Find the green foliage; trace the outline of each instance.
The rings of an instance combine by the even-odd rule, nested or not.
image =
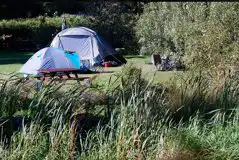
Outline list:
[[[171,52],[175,52],[180,55],[185,55],[184,60],[188,67],[195,69],[215,69],[221,66],[226,67],[237,65],[238,59],[238,42],[238,22],[237,18],[239,13],[238,10],[238,3],[229,3],[207,2],[200,3],[196,2],[180,2],[176,3],[162,2],[152,2],[144,6],[144,11],[136,25],[136,31],[139,42],[142,46],[141,51],[142,54],[150,54],[153,52],[157,52],[161,54],[170,54]]]
[[[66,159],[68,158],[69,144],[70,144],[68,140],[69,138],[68,126],[61,124],[61,120],[57,118],[57,115],[47,133],[44,126],[40,126],[38,121],[33,122],[29,125],[23,125],[23,127],[21,131],[16,133],[12,136],[12,143],[10,147],[8,148],[4,148],[0,153],[2,159],[12,159],[10,160],[20,159]],[[3,147],[5,146],[0,146]]]
[[[238,94],[239,92],[238,75],[232,74],[221,76],[220,80],[215,80],[209,75],[205,72],[188,72],[187,74],[181,75],[176,76],[174,80],[170,82],[167,86],[167,93],[166,91],[168,102],[168,107],[171,111],[174,120],[180,121],[181,120],[188,121],[191,116],[198,114],[206,119],[210,119],[214,113],[215,110],[223,114],[225,113],[225,118],[229,118],[232,110],[238,107]]]
[[[60,29],[61,22],[59,17],[56,17],[65,13],[86,15],[82,16],[67,15],[67,22],[70,27],[83,26],[91,28],[98,32],[101,36],[115,48],[125,48],[124,54],[138,54],[138,47],[137,42],[135,37],[135,33],[133,28],[136,22],[137,18],[137,13],[141,12],[142,4],[139,2],[135,2],[100,1],[96,1],[82,2],[74,0],[64,0],[42,1],[29,1],[23,2],[16,11],[17,12],[11,13],[15,9],[11,3],[16,3],[18,2],[13,2],[0,6],[2,13],[5,13],[1,16],[6,18],[15,17],[33,17],[41,15],[46,15],[45,19],[41,16],[38,18],[23,19],[13,20],[5,21],[7,20],[0,21],[0,35],[8,33],[9,34],[13,34],[13,37],[26,37],[32,39],[38,43],[45,45],[49,43],[52,37],[51,36],[55,31],[56,28]],[[27,10],[23,7],[30,8]],[[27,16],[28,12],[31,14]],[[17,13],[20,15],[15,15]],[[49,17],[54,16],[51,18]]]
[[[11,34],[16,38],[20,38],[24,39],[27,38],[34,41],[37,44],[47,45],[52,39],[52,34],[54,34],[57,28],[59,33],[61,25],[61,17],[50,17],[40,16],[36,18],[22,19],[2,20],[0,22],[0,35],[5,34]],[[69,25],[69,27],[81,26],[85,26],[91,28],[95,25],[92,21],[92,17],[79,16],[71,15],[63,15],[66,17],[67,21],[67,25]]]
[[[114,80],[110,80],[108,84],[108,88],[106,90],[107,95],[110,99],[110,104],[113,105],[109,107],[110,109],[110,114],[112,110],[118,108],[112,104],[116,104],[120,106],[119,104],[128,105],[132,103],[140,103],[139,106],[142,105],[142,108],[144,108],[144,105],[149,105],[151,106],[152,113],[157,113],[157,115],[151,115],[154,119],[163,118],[161,117],[165,111],[163,106],[164,94],[164,87],[161,85],[153,85],[151,84],[153,80],[152,78],[150,82],[145,79],[142,74],[142,70],[134,66],[134,65],[130,63],[122,67],[120,72],[114,75],[115,76]],[[137,99],[142,99],[142,102],[138,101],[140,102],[138,102],[134,100]],[[139,112],[141,112],[140,109]]]
[[[146,159],[168,159],[172,158],[191,159],[238,159],[238,143],[239,139],[238,124],[239,120],[238,101],[238,75],[230,75],[225,77],[220,85],[216,84],[208,79],[206,75],[197,73],[188,75],[178,79],[180,85],[176,84],[169,86],[160,85],[156,86],[144,79],[141,75],[141,70],[129,65],[122,70],[117,76],[116,80],[109,83],[109,87],[105,89],[99,88],[89,88],[85,91],[83,86],[54,85],[45,84],[40,92],[28,92],[27,97],[31,103],[26,103],[22,110],[28,110],[25,116],[31,115],[32,120],[29,125],[23,124],[23,128],[13,135],[9,146],[0,142],[0,157],[3,159],[70,159],[68,157],[86,159],[133,159],[137,158]],[[106,101],[100,104],[87,105],[87,99],[82,95],[92,89],[94,93],[99,89],[99,94],[104,93],[111,98],[114,102]],[[98,124],[89,129],[84,127],[88,124],[89,119],[85,117],[85,111],[89,113],[100,114],[105,117],[107,121],[97,121]],[[89,108],[95,105],[103,109],[109,104],[111,108],[109,115],[93,112]],[[9,95],[8,89],[15,86],[12,81],[13,86],[9,85],[2,91],[1,95],[8,94],[9,98],[14,100],[14,104],[18,104],[16,100],[16,95],[21,95],[12,91]],[[185,115],[189,118],[174,124],[175,117],[174,114],[178,112],[181,118]],[[4,99],[5,107],[12,107],[12,103]],[[51,123],[44,123],[46,117],[51,119]],[[24,86],[14,91],[19,92],[24,91]],[[44,115],[40,117],[38,113],[43,113]],[[95,117],[91,114],[91,119]],[[79,114],[84,117],[78,117]],[[75,122],[79,120],[79,124]],[[77,120],[72,122],[72,119]]]
[[[2,79],[0,79],[0,100],[1,98],[0,107],[0,116],[12,116],[18,111],[26,109],[25,107],[28,103],[28,98],[27,100],[28,95],[27,91],[25,89],[22,84],[17,81],[16,83],[16,78],[18,81],[18,77],[17,77],[13,75],[8,80]],[[9,87],[10,86],[12,87]]]
[[[125,48],[124,53],[125,54],[129,54],[133,55],[138,54],[138,46],[135,35],[134,27],[138,17],[134,12],[135,11],[133,10],[138,8],[138,6],[134,4],[130,7],[134,9],[124,9],[124,5],[122,4],[127,3],[127,2],[96,1],[98,2],[94,2],[87,7],[86,8],[86,12],[95,17],[95,21],[97,28],[96,30],[101,34],[103,38],[105,38],[108,42],[112,42],[112,45],[117,48]],[[133,2],[129,2],[130,3],[135,3]]]
[[[104,39],[114,47],[117,48],[125,48],[124,54],[137,54],[137,44],[133,28],[135,24],[137,17],[132,13],[123,13],[116,7],[112,7],[108,6],[100,10],[90,8],[92,13],[93,11],[93,16],[88,16],[67,15],[69,14],[61,15],[66,18],[66,22],[69,27],[76,27],[81,26],[88,27],[94,30]],[[22,19],[0,20],[0,35],[7,34],[12,34],[14,38],[29,39],[38,44],[45,46],[49,44],[53,38],[52,34],[55,34],[57,28],[59,33],[61,29],[61,17],[57,16],[52,17],[44,16],[40,16],[35,18]]]

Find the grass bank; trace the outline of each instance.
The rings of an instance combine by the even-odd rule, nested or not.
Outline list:
[[[227,77],[226,81],[219,88],[212,85],[205,75],[196,74],[192,76],[177,78],[182,82],[180,86],[173,83],[165,84],[154,84],[145,79],[141,69],[127,66],[117,73],[115,78],[108,82],[108,86],[100,87],[95,84],[88,88],[78,84],[70,85],[61,90],[64,84],[52,85],[45,85],[40,92],[36,92],[32,87],[15,80],[1,82],[1,118],[5,120],[1,125],[3,126],[18,115],[26,120],[19,125],[18,130],[14,130],[14,123],[9,123],[13,126],[11,130],[7,130],[5,134],[12,133],[6,140],[2,139],[0,154],[3,159],[72,159],[76,158],[87,159],[180,159],[238,159],[239,126],[238,125],[239,113],[237,108],[238,104],[238,94],[236,77]]]

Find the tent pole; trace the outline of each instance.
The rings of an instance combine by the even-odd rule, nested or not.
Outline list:
[[[61,40],[59,35],[58,33],[58,37],[63,50],[65,50]]]
[[[93,44],[92,35],[91,38],[91,45],[92,49],[91,47],[93,56],[94,58],[94,55]],[[102,60],[104,60],[101,55],[100,53],[99,55]],[[95,37],[97,38],[96,35]]]
[[[93,42],[92,37],[93,36],[90,36],[91,44],[92,57],[94,57]]]

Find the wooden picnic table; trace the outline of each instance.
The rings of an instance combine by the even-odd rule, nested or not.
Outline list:
[[[70,68],[61,68],[59,69],[52,69],[40,70],[40,72],[42,75],[43,76],[37,78],[40,78],[42,82],[43,81],[47,79],[47,77],[54,78],[56,76],[61,80],[83,80],[87,78],[90,78],[88,77],[78,77],[78,75],[80,71],[80,69]],[[71,77],[70,74],[74,74],[75,76],[76,77]],[[68,78],[64,78],[65,75]]]

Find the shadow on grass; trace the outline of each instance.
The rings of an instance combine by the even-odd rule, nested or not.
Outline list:
[[[3,65],[10,64],[23,64],[27,62],[27,60],[32,56],[27,56],[24,58],[11,58],[13,59],[9,58],[9,59],[0,58],[0,64],[5,64]]]
[[[33,55],[29,53],[31,52],[19,52],[7,51],[1,50],[0,53],[0,64],[23,64]]]
[[[4,142],[6,146],[9,146],[10,144],[11,138],[14,133],[21,130],[23,126],[30,123],[30,119],[26,117],[22,116],[4,116],[0,117],[0,124],[1,132],[0,130],[1,136],[1,138],[4,139]]]
[[[135,58],[146,59],[148,57],[146,56],[134,55],[136,56],[123,56],[127,59],[131,59]]]
[[[109,73],[114,73],[116,71],[93,71],[89,72],[85,72],[81,74],[96,74]]]
[[[10,146],[11,142],[11,137],[13,136],[14,132],[21,132],[21,131],[23,128],[23,126],[29,126],[31,122],[34,122],[34,119],[27,118],[26,116],[12,116],[14,117],[8,116],[2,116],[4,117],[0,117],[0,126],[1,130],[0,131],[2,140],[3,138],[4,140],[4,144],[8,147]],[[80,134],[83,138],[83,139],[87,137],[87,135],[88,131],[93,130],[97,129],[96,128],[99,124],[104,125],[106,124],[108,120],[103,116],[101,116],[90,114],[79,114],[81,115],[77,115],[78,120],[77,121],[76,127],[77,135],[73,135],[77,137],[78,134]],[[40,124],[44,126],[49,126],[45,128],[45,129],[46,132],[48,127],[52,125],[52,119],[46,119],[40,122]],[[77,138],[77,143],[79,143],[79,139]]]

